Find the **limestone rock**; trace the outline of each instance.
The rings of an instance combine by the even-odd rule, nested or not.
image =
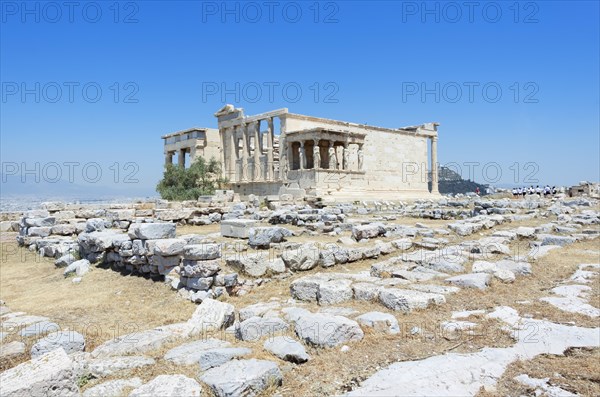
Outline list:
[[[10,359],[25,353],[25,343],[17,341],[12,342],[6,343],[0,345],[0,359]]]
[[[472,273],[468,274],[460,275],[452,277],[446,279],[445,281],[464,288],[476,288],[481,290],[485,289],[489,286],[491,279],[491,275],[484,273]]]
[[[432,305],[439,305],[445,303],[445,299],[444,295],[413,290],[408,290],[392,288],[385,288],[380,291],[379,298],[380,302],[386,307],[396,311],[409,312],[418,309],[424,309]]]
[[[295,249],[286,250],[282,253],[281,258],[285,262],[286,267],[294,271],[303,271],[312,269],[318,265],[319,257],[319,248],[313,243],[306,243]]]
[[[185,259],[200,261],[204,261],[216,259],[221,256],[221,248],[219,244],[208,243],[204,244],[190,244],[185,246],[183,250],[183,255]]]
[[[39,357],[7,370],[0,374],[0,380],[2,397],[42,396],[51,397],[79,396],[79,390],[77,384],[77,377],[72,361],[63,350],[59,348]]]
[[[283,360],[299,364],[308,361],[310,357],[302,344],[286,336],[278,336],[265,341],[263,348]]]
[[[129,397],[183,397],[199,397],[202,393],[202,389],[199,383],[194,379],[181,375],[159,375],[151,381],[135,389],[130,393]]]
[[[254,397],[273,385],[280,385],[282,382],[282,375],[278,367],[274,362],[263,360],[250,359],[248,360],[234,360],[215,368],[206,371],[200,378],[202,382],[206,383],[217,397],[232,397],[237,396]]]
[[[73,331],[59,331],[47,335],[32,346],[31,353],[31,357],[34,358],[41,356],[55,349],[61,348],[68,354],[84,351],[85,347],[85,339],[80,333]]]
[[[310,344],[320,347],[333,347],[347,342],[363,340],[364,334],[358,323],[345,317],[318,313],[312,313],[304,309],[295,308],[286,311],[288,320],[293,323],[295,331],[299,338]]]
[[[159,348],[166,343],[175,340],[178,336],[172,332],[167,330],[154,329],[145,331],[137,332],[121,336],[115,339],[110,340],[97,347],[92,353],[92,357],[96,358],[118,356],[144,353]]]
[[[400,332],[399,324],[396,318],[392,315],[387,313],[377,312],[369,312],[364,314],[357,317],[356,320],[358,323],[368,327],[374,328],[375,330],[392,334],[396,334]]]
[[[129,236],[133,239],[143,239],[141,240],[159,239],[176,238],[176,223],[132,223],[128,231]]]
[[[137,377],[133,377],[135,378],[113,380],[101,383],[95,386],[89,388],[83,393],[83,397],[108,397],[119,396],[124,395],[125,388],[134,388],[138,387],[142,385],[142,380]]]
[[[157,240],[154,244],[154,255],[160,255],[166,257],[171,256],[178,255],[182,253],[187,242],[186,240],[179,238],[168,238]]]
[[[287,323],[278,317],[251,317],[238,324],[235,328],[235,333],[237,338],[246,341],[256,341],[268,336],[273,337],[275,333],[287,330],[289,326]]]
[[[271,243],[279,243],[286,240],[285,238],[293,235],[293,232],[285,228],[277,226],[272,227],[256,227],[250,228],[248,233],[249,239],[249,244],[251,247],[264,248],[269,248]]]
[[[233,323],[234,319],[235,310],[233,305],[211,299],[205,299],[198,307],[190,319],[187,323],[191,328],[190,332],[193,334],[206,332],[210,330],[217,330],[227,327]]]
[[[212,349],[229,347],[231,344],[225,341],[213,338],[210,338],[184,344],[176,347],[168,351],[164,356],[165,360],[171,361],[179,365],[192,365],[198,363],[199,360],[203,351]]]
[[[153,365],[156,363],[154,359],[146,356],[121,356],[119,357],[112,357],[92,359],[88,361],[86,366],[87,372],[98,378],[106,377],[112,375],[117,372],[130,369]]]
[[[220,348],[204,350],[198,353],[198,363],[201,370],[204,371],[224,364],[227,362],[239,357],[245,356],[251,354],[252,350],[247,348],[226,347]]]

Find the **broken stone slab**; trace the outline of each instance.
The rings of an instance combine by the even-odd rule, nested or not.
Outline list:
[[[230,347],[231,343],[219,339],[209,338],[184,344],[176,347],[170,350],[165,354],[164,359],[179,365],[193,365],[199,362],[201,354],[201,352],[212,349]]]
[[[456,293],[460,291],[460,288],[452,286],[444,286],[432,284],[412,284],[407,286],[408,287],[419,291],[432,293],[446,295]]]
[[[485,273],[471,273],[469,274],[460,275],[448,278],[445,281],[463,288],[476,288],[482,290],[486,289],[490,284],[492,275]]]
[[[541,234],[537,237],[541,240],[541,246],[554,245],[563,246],[571,244],[577,241],[577,239],[573,237],[564,236],[560,236],[547,234]]]
[[[84,351],[85,347],[85,341],[84,336],[77,332],[73,331],[60,331],[58,332],[51,333],[34,344],[31,349],[31,357],[36,358],[56,349],[61,348],[68,354]]]
[[[125,390],[128,388],[136,388],[142,385],[143,383],[141,379],[137,377],[133,377],[135,378],[113,380],[101,383],[95,386],[89,388],[83,392],[83,397],[100,397],[119,396],[124,395]]]
[[[279,333],[288,329],[290,325],[278,317],[261,317],[255,316],[247,319],[238,324],[235,328],[235,334],[238,339],[245,341],[257,341],[267,336],[272,337],[277,333]]]
[[[68,254],[63,255],[56,260],[55,262],[55,266],[60,268],[69,266],[71,264],[76,261],[76,257],[71,253],[66,253]]]
[[[295,331],[298,337],[307,343],[319,347],[333,347],[344,343],[363,340],[364,334],[357,322],[342,316],[331,315],[320,313],[312,313],[307,310],[298,308],[290,308],[282,310],[286,313],[286,318],[293,323]]]
[[[419,309],[425,309],[430,306],[444,304],[446,301],[444,296],[440,294],[431,293],[414,290],[408,290],[393,288],[384,288],[380,291],[379,300],[385,307],[396,311],[409,312]]]
[[[365,225],[357,225],[352,227],[352,237],[357,241],[374,238],[385,234],[386,230],[385,229],[385,225],[382,223],[376,222],[378,223],[373,223]]]
[[[182,375],[160,375],[149,382],[133,390],[128,397],[179,397],[183,396],[188,397],[199,397],[202,393],[202,387],[196,380]]]
[[[221,233],[222,237],[228,237],[245,239],[249,239],[249,232],[251,228],[258,226],[259,221],[251,219],[228,219],[226,220],[222,220],[220,225]]]
[[[150,357],[144,356],[121,356],[117,357],[112,357],[92,359],[88,361],[85,366],[85,372],[90,374],[98,378],[103,378],[114,374],[120,371],[154,365],[156,364],[155,360]]]
[[[200,380],[209,386],[216,397],[231,397],[235,396],[254,397],[270,387],[281,385],[283,379],[280,371],[276,363],[265,360],[250,359],[246,360],[234,360],[207,371],[200,377]]]
[[[152,329],[133,333],[121,336],[117,338],[107,341],[99,346],[91,353],[93,358],[101,358],[137,354],[142,354],[159,348],[169,342],[176,340],[180,336],[168,330]]]
[[[472,234],[482,229],[484,225],[476,223],[464,222],[466,223],[454,223],[448,224],[448,228],[453,231],[460,236],[467,236]]]
[[[480,261],[476,261],[473,263],[472,270],[474,273],[481,272],[494,274],[497,271],[509,271],[515,274],[522,275],[529,275],[532,273],[530,264],[526,262],[518,262],[511,260],[501,260],[496,262]]]
[[[182,261],[180,275],[183,277],[211,277],[218,273],[221,269],[220,265],[218,260],[193,260],[185,259]]]
[[[283,250],[281,257],[287,268],[293,271],[303,271],[312,269],[318,265],[320,255],[318,246],[314,243],[306,243],[296,248]]]
[[[303,345],[297,341],[285,336],[277,336],[266,341],[263,345],[264,349],[268,351],[283,360],[298,364],[304,363],[310,359],[310,357],[307,353]]]
[[[228,327],[233,323],[235,315],[235,309],[233,305],[215,300],[211,299],[205,299],[198,307],[187,323],[190,328],[190,334],[201,334],[209,331],[213,331]]]
[[[132,223],[128,231],[129,237],[132,239],[139,239],[146,240],[159,239],[176,238],[176,223]]]
[[[79,396],[79,390],[77,384],[77,374],[74,370],[73,362],[62,349],[56,349],[46,354],[0,373],[0,384],[2,388],[1,392],[3,397],[39,396],[51,397]]]
[[[77,276],[81,276],[85,274],[89,271],[90,267],[90,262],[86,259],[82,259],[74,262],[67,266],[63,272],[63,275],[66,277],[72,274],[77,274]]]
[[[19,312],[9,313],[13,315],[9,317],[4,317],[1,325],[3,329],[13,329],[26,326],[48,320],[48,318],[39,316],[29,315],[25,315],[25,313]]]
[[[188,241],[178,238],[169,238],[167,239],[161,239],[154,242],[154,254],[157,255],[166,256],[164,257],[178,255],[182,253]]]
[[[222,365],[231,360],[251,354],[252,350],[248,348],[230,347],[225,347],[223,348],[219,348],[204,350],[199,352],[198,364],[201,370],[204,371]]]
[[[85,252],[102,252],[114,247],[119,247],[123,242],[131,240],[127,234],[108,229],[110,230],[96,231],[88,233],[81,233],[78,237],[78,242],[81,248]]]
[[[271,243],[279,243],[285,241],[286,237],[289,237],[293,235],[292,231],[282,227],[276,226],[272,227],[253,227],[248,230],[249,244],[250,246],[256,248],[269,248]]]
[[[281,258],[271,258],[269,254],[266,252],[250,253],[238,253],[233,256],[226,258],[226,264],[231,267],[240,271],[247,275],[254,277],[261,277],[267,274],[272,273],[278,274],[285,271],[285,264]]]
[[[241,322],[242,322],[252,317],[262,317],[269,312],[275,312],[279,310],[281,306],[281,303],[277,301],[271,301],[267,302],[261,302],[251,305],[245,307],[239,310],[239,318]]]
[[[345,302],[351,300],[353,297],[352,281],[348,280],[333,280],[330,281],[319,283],[316,297],[319,304],[322,305],[332,305]]]
[[[391,334],[398,334],[400,331],[399,324],[396,318],[392,314],[373,311],[373,312],[364,313],[356,318],[356,321],[361,325],[375,329],[377,331],[383,332]]]
[[[54,322],[48,321],[40,321],[42,322],[35,323],[23,329],[19,332],[20,336],[25,337],[29,337],[47,334],[47,333],[60,331],[60,326]]]
[[[25,353],[25,343],[17,341],[13,341],[8,343],[0,344],[0,359],[10,359],[17,356],[21,355]]]
[[[379,293],[382,287],[378,285],[370,283],[354,283],[352,287],[354,299],[364,301],[375,301],[379,298]]]
[[[185,246],[183,250],[183,258],[190,260],[195,260],[200,261],[213,260],[221,257],[221,247],[219,244],[209,243],[205,243],[203,244],[190,244]]]
[[[529,238],[534,236],[536,232],[535,228],[531,227],[527,227],[521,226],[514,230],[514,231],[518,237],[525,238]]]

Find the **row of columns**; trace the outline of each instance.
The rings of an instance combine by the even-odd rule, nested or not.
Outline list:
[[[191,149],[189,148],[183,148],[176,151],[169,151],[165,152],[165,164],[168,165],[173,163],[173,157],[177,152],[178,154],[178,166],[184,168],[185,168],[185,154],[187,153],[191,153]]]
[[[229,180],[233,182],[262,181],[275,181],[274,164],[274,121],[272,117],[267,119],[268,130],[265,134],[261,134],[260,127],[261,120],[254,121],[249,123],[243,123],[237,126],[225,128],[222,135],[225,164],[225,171]],[[266,150],[263,150],[264,143],[263,140],[266,136]],[[251,138],[254,143],[254,147],[249,146]],[[242,146],[240,151],[239,145],[240,135]]]
[[[313,139],[313,144],[312,148],[313,152],[313,169],[323,169],[350,170],[350,150],[348,141],[343,144],[342,157],[341,161],[338,161],[338,156],[334,140],[329,142],[324,166],[322,166],[320,139]],[[302,141],[297,141],[300,145],[298,149],[299,167],[300,170],[307,169],[307,158],[305,145],[312,140],[300,140]],[[357,155],[358,171],[363,171],[364,156],[362,143],[358,144]],[[292,143],[288,147],[288,159],[291,158],[292,149]]]

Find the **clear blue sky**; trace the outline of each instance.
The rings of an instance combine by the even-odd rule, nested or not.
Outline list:
[[[35,170],[37,161],[41,177],[53,180],[58,163],[64,181],[69,175],[65,162],[74,162],[72,179],[80,186],[95,180],[96,186],[152,192],[161,175],[164,162],[161,135],[194,126],[217,127],[213,112],[230,102],[252,114],[287,106],[291,112],[388,127],[397,127],[439,121],[439,162],[461,164],[463,177],[469,178],[469,163],[475,163],[473,179],[484,182],[529,184],[528,175],[541,184],[561,185],[600,179],[599,2],[480,2],[471,9],[462,2],[276,2],[200,2],[80,2],[72,8],[62,2],[2,2],[1,34],[1,153],[4,174],[23,175],[22,165]],[[98,162],[103,178],[95,178],[95,165],[82,177],[83,166]],[[125,176],[133,171],[135,184],[123,184]],[[115,176],[114,163],[118,163],[121,172]]]

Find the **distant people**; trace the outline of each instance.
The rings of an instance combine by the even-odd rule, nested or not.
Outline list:
[[[524,187],[522,189],[522,198],[526,198],[525,197],[527,193],[527,189],[528,188]]]
[[[517,188],[513,188],[512,190],[513,198],[518,198],[518,193],[516,192],[518,192]]]
[[[541,197],[542,192],[542,188],[538,185],[537,184],[535,191],[535,193],[539,196],[537,197]]]
[[[550,195],[551,195],[551,189],[549,185],[546,185],[544,188],[544,197],[546,197]]]
[[[475,194],[479,196],[480,195],[480,191],[479,187],[476,187]]]
[[[556,195],[557,194],[557,190],[556,186],[553,186],[552,189],[552,195]]]

